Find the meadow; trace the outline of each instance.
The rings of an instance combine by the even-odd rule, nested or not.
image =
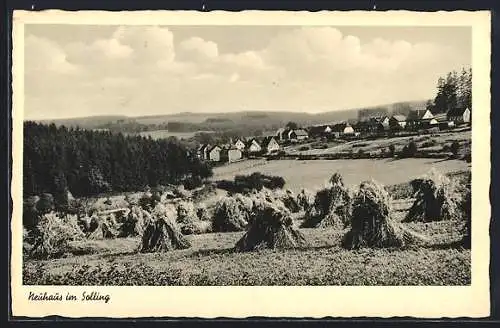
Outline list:
[[[314,190],[321,188],[334,172],[340,173],[346,185],[355,186],[364,180],[374,179],[385,185],[393,185],[405,182],[424,175],[433,167],[444,174],[456,171],[469,170],[470,164],[460,160],[450,160],[428,159],[411,158],[407,159],[365,159],[343,160],[277,160],[273,161],[259,160],[250,160],[214,168],[213,180],[233,179],[236,174],[249,174],[256,172],[282,176],[286,182],[285,187],[297,193],[303,188]]]

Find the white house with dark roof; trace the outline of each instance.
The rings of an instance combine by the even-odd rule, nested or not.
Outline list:
[[[447,113],[447,117],[449,121],[453,121],[456,125],[460,124],[469,123],[471,122],[471,113],[470,109],[467,107],[465,108],[456,108],[450,109]]]
[[[292,130],[288,133],[288,137],[290,140],[294,140],[299,141],[307,139],[309,136],[307,132],[303,129],[294,129],[296,130]]]

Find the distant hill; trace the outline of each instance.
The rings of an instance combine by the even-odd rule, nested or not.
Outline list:
[[[121,120],[125,120],[130,119],[126,116],[122,115],[104,115],[102,116],[94,116],[74,118],[64,119],[41,120],[37,120],[37,122],[48,124],[54,123],[55,125],[59,126],[63,125],[69,127],[79,127],[85,129],[93,129],[97,128],[102,125],[111,122],[116,122]]]
[[[150,130],[155,128],[164,129],[168,123],[178,123],[199,125],[214,124],[218,126],[222,125],[236,129],[239,127],[256,127],[264,129],[275,129],[282,126],[291,121],[296,122],[299,126],[304,126],[323,123],[328,123],[358,119],[359,112],[368,115],[382,112],[390,114],[395,113],[406,115],[410,109],[420,106],[425,106],[426,100],[421,101],[412,101],[395,103],[364,108],[359,108],[334,111],[312,114],[302,112],[274,111],[247,111],[223,113],[199,113],[187,112],[172,114],[130,117],[124,116],[97,116],[66,119],[48,120],[38,121],[44,123],[55,123],[56,125],[77,126],[87,129],[94,129],[114,127],[125,126],[138,126],[142,129]]]

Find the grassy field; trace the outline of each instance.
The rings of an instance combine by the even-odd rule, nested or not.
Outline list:
[[[97,253],[44,261],[29,261],[24,264],[24,284],[115,285],[466,285],[470,284],[470,251],[453,246],[461,237],[461,223],[452,221],[428,223],[412,223],[407,226],[430,238],[430,243],[424,247],[399,250],[393,249],[363,249],[356,251],[348,251],[339,246],[344,231],[332,229],[301,229],[310,244],[308,248],[278,251],[269,250],[245,253],[236,253],[231,249],[244,232],[228,233],[214,233],[186,236],[192,243],[191,249],[171,251],[167,253],[145,254],[134,253],[140,241],[134,238],[118,239],[93,243],[84,247],[73,246],[73,252],[78,255],[85,251]]]
[[[385,185],[390,185],[402,183],[425,174],[433,167],[443,173],[470,169],[470,165],[464,161],[456,160],[417,159],[412,158],[398,160],[388,159],[329,160],[278,160],[274,161],[256,160],[246,161],[215,168],[213,180],[232,179],[238,174],[249,174],[255,172],[282,176],[286,182],[285,188],[298,192],[303,188],[314,190],[321,188],[334,172],[338,171],[343,177],[346,185],[358,185],[361,181],[373,178]]]
[[[357,152],[361,150],[366,153],[370,152],[375,153],[383,149],[386,150],[390,145],[394,145],[396,152],[398,152],[412,140],[416,143],[419,149],[437,153],[441,151],[445,145],[450,146],[453,141],[457,141],[463,149],[470,148],[471,138],[471,131],[462,131],[458,132],[444,132],[433,135],[413,136],[395,137],[389,138],[387,137],[374,140],[356,140],[342,143],[334,142],[327,142],[328,148],[324,149],[314,149],[312,145],[316,142],[311,142],[299,145],[296,145],[285,148],[285,151],[290,154],[296,155],[300,154],[305,155],[322,155],[343,152]],[[310,147],[310,150],[300,150],[301,147]]]

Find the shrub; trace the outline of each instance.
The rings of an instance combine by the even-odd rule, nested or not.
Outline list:
[[[192,176],[187,178],[186,178],[183,183],[184,186],[187,190],[191,190],[199,187],[203,185],[203,181],[201,177],[199,176]]]
[[[310,150],[310,147],[308,146],[302,146],[297,150],[301,151],[305,151]]]
[[[358,191],[353,200],[352,210],[351,229],[344,236],[342,243],[344,248],[351,249],[357,249],[363,247],[381,248],[384,247],[402,247],[408,244],[427,241],[424,237],[420,236],[415,233],[405,229],[392,220],[391,198],[383,186],[375,181],[366,181],[361,183]]]
[[[395,153],[395,146],[396,145],[392,144],[388,147],[388,152],[390,157],[394,157]]]
[[[460,147],[459,143],[457,141],[453,141],[450,147],[450,151],[451,151],[454,157],[457,157]]]
[[[246,193],[252,190],[260,191],[264,188],[273,189],[283,188],[285,184],[284,178],[276,176],[265,175],[259,172],[255,172],[249,175],[239,175],[235,176],[234,181],[222,180],[217,182],[217,187],[228,191],[234,193]]]

